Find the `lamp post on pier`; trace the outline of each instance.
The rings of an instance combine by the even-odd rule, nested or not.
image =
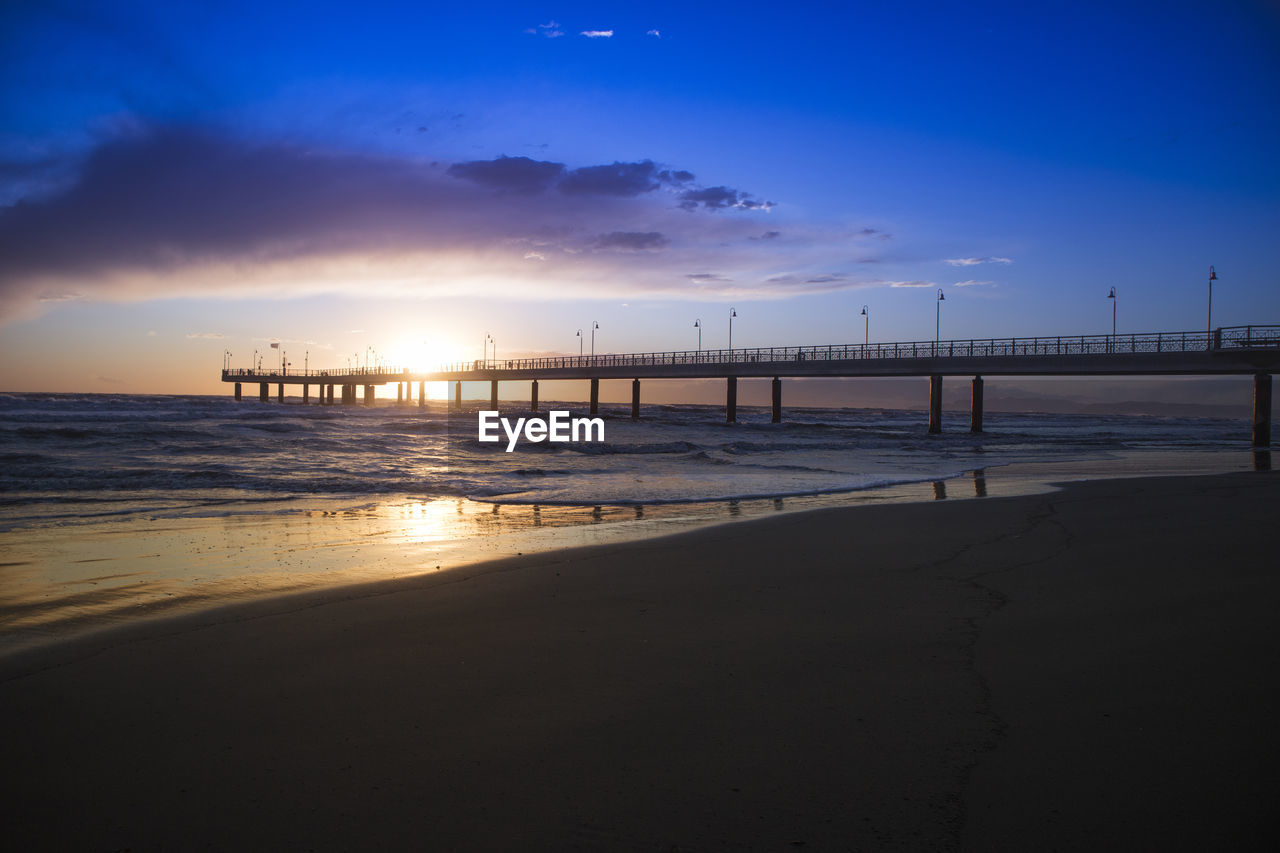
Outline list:
[[[737,316],[736,309],[731,307],[729,314],[729,332],[728,341],[729,345],[728,348],[730,352],[730,358],[732,358],[732,352],[733,348],[732,343],[732,333],[733,319]]]
[[[1117,304],[1116,287],[1111,287],[1107,298],[1111,301],[1113,312],[1113,319],[1111,347],[1113,352],[1116,347],[1116,308]]]
[[[578,329],[576,335],[579,339],[580,354],[580,359],[583,355],[583,349],[584,339],[583,334],[581,329]]]
[[[600,328],[598,321],[593,321],[591,331],[591,354],[594,359],[595,332]]]
[[[1208,302],[1207,325],[1207,348],[1212,348],[1212,289],[1213,283],[1217,278],[1215,268],[1211,264],[1208,282]]]
[[[861,314],[864,318],[864,351],[869,342],[869,314],[868,305],[862,306]]]
[[[937,292],[935,319],[935,345],[940,341],[940,303],[945,300],[945,294],[940,287]]]
[[[701,350],[701,335],[702,329],[700,319],[696,319],[694,325],[697,330],[698,343],[697,347],[697,351],[700,352]]]

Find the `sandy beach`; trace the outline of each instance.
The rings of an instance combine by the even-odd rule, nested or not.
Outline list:
[[[1272,838],[1280,700],[1275,537],[1280,481],[1271,473],[1081,482],[1047,494],[819,510],[712,527],[659,539],[521,556],[436,574],[281,596],[141,623],[0,659],[0,711],[5,729],[3,806],[6,843],[14,849],[621,849],[625,850],[798,849],[1249,849]]]

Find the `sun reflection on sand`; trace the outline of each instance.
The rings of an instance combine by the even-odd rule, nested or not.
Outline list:
[[[608,505],[576,506],[481,502],[459,497],[426,500],[404,495],[352,504],[351,499],[310,500],[304,508],[291,501],[182,507],[163,512],[150,505],[103,519],[50,520],[47,524],[0,531],[0,653],[131,620],[296,591],[415,576],[467,566],[492,559],[536,554],[564,548],[632,542],[702,526],[808,509],[936,500],[979,500],[1050,490],[1049,483],[1109,476],[1151,475],[1151,466],[1117,458],[1102,470],[1094,463],[1055,463],[980,470],[946,483],[924,482],[850,493],[688,504]],[[1183,459],[1171,473],[1190,473]],[[1203,464],[1223,465],[1216,456]]]

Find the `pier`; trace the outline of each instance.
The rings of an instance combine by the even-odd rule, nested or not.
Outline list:
[[[446,365],[430,371],[391,368],[299,371],[223,369],[221,381],[235,384],[235,399],[242,399],[243,386],[257,384],[261,401],[268,401],[272,384],[278,400],[284,400],[284,385],[301,385],[304,404],[315,386],[320,404],[333,405],[337,388],[343,405],[356,404],[362,388],[365,405],[373,404],[375,386],[397,383],[397,400],[411,404],[416,383],[419,406],[424,406],[426,382],[453,382],[452,407],[461,409],[461,382],[490,382],[490,408],[498,409],[498,382],[529,381],[531,411],[537,411],[539,380],[579,380],[589,382],[589,412],[598,412],[600,379],[632,379],[631,417],[640,417],[641,380],[723,378],[726,383],[726,422],[737,418],[737,381],[741,378],[772,378],[772,421],[782,421],[782,379],[802,377],[929,377],[928,432],[937,434],[942,428],[942,386],[945,377],[965,377],[971,381],[970,432],[981,432],[983,420],[983,376],[1043,377],[1252,375],[1254,379],[1252,444],[1257,448],[1271,445],[1271,375],[1280,369],[1280,325],[1228,327],[1192,332],[880,343],[661,352],[500,360],[482,360]]]

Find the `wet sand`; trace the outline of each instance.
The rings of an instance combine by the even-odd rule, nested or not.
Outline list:
[[[5,729],[2,822],[13,849],[806,849],[1248,849],[1274,837],[1268,810],[1278,792],[1280,657],[1274,626],[1279,594],[1274,523],[1280,516],[1280,480],[1270,473],[1078,483],[1052,493],[978,500],[828,509],[710,527],[659,539],[526,555],[447,572],[270,598],[130,625],[0,659],[0,721]]]

